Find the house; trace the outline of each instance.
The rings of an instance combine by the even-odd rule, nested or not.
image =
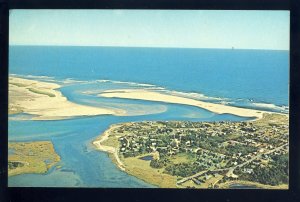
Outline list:
[[[253,173],[253,169],[249,168],[244,168],[243,171],[243,173],[249,173],[249,174]]]

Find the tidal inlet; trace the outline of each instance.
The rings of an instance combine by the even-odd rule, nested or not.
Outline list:
[[[9,18],[10,28],[9,54],[8,153],[8,187],[82,187],[105,188],[180,188],[207,189],[289,189],[289,96],[288,92],[289,74],[289,13],[285,11],[276,12],[268,11],[258,12],[254,11],[116,10],[79,10],[73,11],[13,10]],[[50,18],[55,22],[46,27],[45,20]],[[229,19],[240,19],[234,23]],[[265,41],[266,33],[271,33]]]

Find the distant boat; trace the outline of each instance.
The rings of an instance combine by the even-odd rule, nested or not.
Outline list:
[[[232,50],[234,50],[234,47],[232,47]]]

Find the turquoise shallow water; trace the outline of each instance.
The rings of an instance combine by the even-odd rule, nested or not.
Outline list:
[[[22,141],[51,140],[57,152],[61,157],[61,161],[58,165],[63,166],[59,169],[53,168],[46,174],[41,175],[37,174],[26,174],[10,177],[8,178],[9,186],[40,186],[79,187],[155,187],[119,170],[112,162],[106,153],[95,150],[90,142],[107,129],[111,124],[123,122],[150,120],[186,120],[197,121],[230,120],[246,120],[243,118],[227,114],[222,115],[218,115],[200,108],[190,106],[133,100],[121,99],[104,99],[109,105],[122,104],[125,110],[129,104],[134,115],[134,106],[138,105],[140,111],[155,109],[158,107],[165,109],[156,113],[134,116],[136,115],[118,117],[109,115],[77,118],[67,120],[45,121],[17,120],[18,115],[11,116],[9,123],[9,141]],[[65,87],[60,90],[72,101],[81,104],[87,104],[93,106],[101,106],[103,99],[95,95],[90,95],[82,94],[81,85],[76,84],[76,89],[72,86]],[[82,86],[86,90],[87,86]],[[21,113],[20,117],[25,117]],[[91,88],[95,88],[92,84]]]
[[[151,120],[178,120],[201,121],[215,121],[226,120],[239,121],[248,119],[227,114],[219,115],[200,108],[189,106],[146,101],[99,97],[98,94],[104,90],[116,89],[139,88],[153,89],[191,98],[237,106],[283,112],[288,113],[288,51],[280,51],[236,50],[196,49],[172,49],[138,48],[82,47],[54,47],[12,46],[9,50],[9,73],[34,79],[43,80],[50,82],[58,82],[64,86],[60,90],[70,101],[81,104],[99,107],[118,108],[128,111],[128,116],[106,116],[83,117],[66,120],[50,121],[32,121],[28,120],[31,116],[26,114],[12,115],[9,119],[9,141],[22,141],[51,140],[57,152],[61,157],[60,169],[54,168],[45,174],[24,174],[8,178],[8,186],[67,187],[155,187],[121,171],[112,163],[107,154],[96,150],[91,146],[91,141],[107,129],[111,124],[123,122]]]

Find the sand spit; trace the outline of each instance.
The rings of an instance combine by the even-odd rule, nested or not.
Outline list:
[[[63,96],[61,92],[56,90],[62,86],[54,83],[43,82],[15,77],[9,76],[9,114],[23,112],[28,114],[35,115],[32,119],[35,120],[51,120],[66,119],[79,116],[88,116],[109,114],[116,115],[124,115],[125,112],[121,110],[117,110],[95,107],[86,106],[73,103],[67,100],[67,98]]]
[[[203,108],[212,112],[219,114],[231,114],[243,117],[251,117],[262,118],[264,111],[257,110],[237,107],[229,106],[225,105],[206,102],[192,99],[183,97],[165,94],[146,90],[126,89],[119,90],[111,90],[105,91],[98,96],[113,98],[113,97],[118,98],[135,99],[142,100],[155,101],[162,102],[188,105]]]

